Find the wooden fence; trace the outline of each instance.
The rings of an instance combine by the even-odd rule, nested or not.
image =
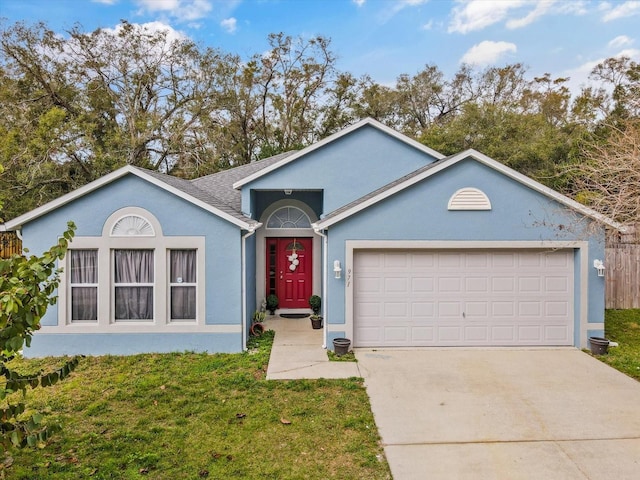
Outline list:
[[[22,254],[22,243],[15,232],[0,232],[0,259],[8,258],[14,254]]]
[[[610,236],[607,240],[605,259],[605,302],[606,308],[617,309],[640,308],[640,227],[635,227],[629,234]]]

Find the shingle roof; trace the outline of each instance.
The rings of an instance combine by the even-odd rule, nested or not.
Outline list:
[[[137,167],[133,167],[172,187],[213,207],[249,224],[254,224],[258,222],[241,214],[240,208],[235,208],[211,192],[203,189],[199,188],[193,182],[169,175]]]
[[[265,168],[270,166],[297,152],[295,151],[289,151],[264,159],[253,162],[192,180],[191,183],[201,190],[205,190],[220,199],[239,212],[241,211],[241,192],[233,188],[234,183]]]

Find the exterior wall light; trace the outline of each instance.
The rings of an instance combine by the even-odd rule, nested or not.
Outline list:
[[[598,259],[595,259],[593,263],[594,268],[597,270],[597,275],[600,277],[604,277],[605,273],[605,267],[603,261]]]
[[[285,189],[284,192],[285,195],[291,195],[292,193],[292,189]]]
[[[335,260],[334,263],[334,267],[333,269],[335,278],[340,280],[342,271],[341,267],[340,262],[339,260]]]

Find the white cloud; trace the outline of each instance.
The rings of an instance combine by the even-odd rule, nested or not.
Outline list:
[[[506,0],[498,2],[491,2],[480,0],[472,0],[468,2],[461,2],[458,0],[458,5],[454,7],[452,11],[453,17],[448,29],[448,33],[457,32],[464,34],[473,31],[483,29],[493,24],[500,22],[506,18],[510,10],[521,7],[525,3],[524,0]]]
[[[513,43],[501,41],[497,42],[491,41],[484,41],[475,45],[466,52],[459,62],[468,64],[481,66],[488,65],[495,63],[503,56],[508,53],[515,53],[517,50],[517,46]]]
[[[428,3],[429,0],[396,0],[393,2],[387,2],[382,4],[386,6],[388,5],[392,8],[382,10],[380,18],[383,23],[387,22],[403,9],[410,7],[416,7]]]
[[[165,13],[181,21],[193,21],[205,17],[212,9],[212,5],[211,0],[135,0],[136,4],[140,7],[142,11],[154,13],[157,12]]]
[[[532,23],[538,18],[546,14],[554,4],[556,0],[543,0],[536,4],[535,8],[525,16],[521,18],[517,19],[511,19],[507,21],[506,26],[510,29],[514,29],[521,28]]]
[[[91,0],[93,4],[94,3],[98,3],[108,5],[112,5],[116,4],[118,0]]]
[[[431,19],[421,27],[424,30],[430,30],[433,28],[433,24],[434,24],[433,20]]]
[[[365,4],[366,0],[352,0],[353,2],[354,3],[359,7],[363,6]]]
[[[625,35],[620,35],[610,41],[608,44],[609,47],[617,48],[625,46],[629,46],[633,44],[635,42],[631,38]]]
[[[505,0],[499,1],[477,0],[456,0],[456,4],[451,11],[451,19],[448,29],[449,33],[457,32],[464,34],[474,31],[481,30],[490,26],[504,21],[507,28],[512,29],[522,28],[532,23],[545,15],[558,14],[583,15],[587,13],[587,3],[583,0]]]
[[[237,22],[236,18],[232,17],[225,19],[220,22],[221,27],[224,29],[229,33],[233,33],[236,31],[237,27]]]
[[[628,57],[633,60],[636,61],[640,61],[640,49],[624,49],[619,52],[615,55],[613,56],[618,57]]]
[[[614,8],[610,9],[611,5],[607,3],[601,4],[601,9],[607,11],[602,20],[605,22],[640,14],[640,1],[635,0],[633,1],[627,1],[618,5]]]

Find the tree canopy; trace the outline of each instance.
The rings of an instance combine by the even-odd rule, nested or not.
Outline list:
[[[246,56],[203,47],[170,31],[123,22],[115,28],[85,32],[79,24],[65,32],[52,32],[45,23],[8,25],[0,35],[0,161],[6,168],[0,176],[0,200],[4,200],[3,218],[12,218],[80,186],[127,163],[187,178],[192,178],[309,145],[363,118],[372,117],[448,155],[472,147],[564,193],[570,193],[598,209],[602,206],[595,184],[580,182],[589,173],[580,166],[600,170],[592,157],[604,147],[618,152],[619,141],[634,130],[640,114],[640,67],[628,57],[608,58],[593,69],[593,86],[570,92],[567,78],[530,77],[525,66],[519,63],[480,70],[464,64],[450,78],[435,65],[427,64],[421,71],[399,75],[394,86],[379,84],[367,75],[360,78],[338,70],[330,39],[324,37],[296,38],[279,32],[268,36],[269,50]],[[618,215],[617,209],[605,209],[610,215]]]

